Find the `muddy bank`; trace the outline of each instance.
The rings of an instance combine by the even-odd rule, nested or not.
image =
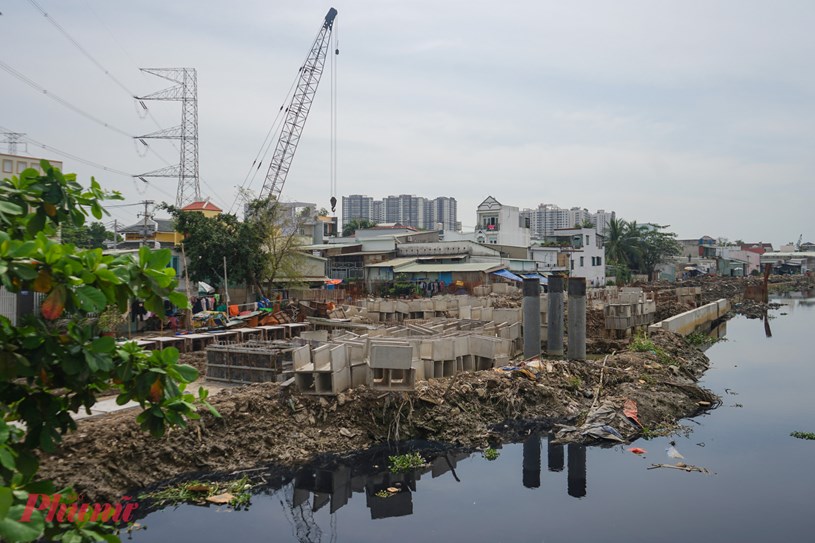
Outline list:
[[[640,430],[621,415],[624,399],[637,401],[640,422],[650,431],[717,404],[717,397],[696,385],[696,379],[709,366],[706,356],[677,336],[662,332],[653,337],[657,352],[622,352],[597,362],[543,361],[540,371],[522,372],[485,371],[419,383],[414,393],[383,393],[360,387],[330,399],[304,396],[274,383],[225,389],[211,399],[223,418],[202,413],[202,419],[185,429],[176,429],[161,439],[150,438],[134,423],[135,410],[80,422],[78,431],[65,437],[59,454],[43,459],[41,475],[73,487],[90,497],[116,498],[126,491],[192,472],[225,472],[271,463],[289,467],[302,465],[321,453],[343,453],[363,449],[378,443],[408,439],[439,441],[463,447],[485,446],[490,440],[510,440],[517,422],[581,424],[593,403],[613,405],[619,412],[613,426],[628,439]]]

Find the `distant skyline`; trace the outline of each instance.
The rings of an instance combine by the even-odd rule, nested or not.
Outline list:
[[[810,1],[707,0],[695,1],[638,0],[561,2],[547,0],[506,2],[361,0],[350,2],[212,1],[138,2],[36,0],[40,6],[122,85],[117,84],[68,40],[28,1],[4,3],[0,17],[0,61],[69,103],[126,133],[112,131],[61,105],[1,69],[0,127],[118,171],[137,174],[166,165],[151,153],[141,158],[131,137],[157,130],[122,86],[140,96],[164,88],[168,82],[139,72],[138,67],[194,67],[198,71],[201,191],[221,207],[229,209],[329,7],[337,8],[337,200],[350,194],[450,196],[458,200],[458,217],[465,228],[474,226],[477,205],[488,196],[524,210],[545,203],[615,211],[620,218],[667,225],[682,239],[710,236],[773,244],[815,240],[815,182],[815,78],[811,66],[815,51],[815,4]],[[282,196],[330,208],[330,73],[325,72]],[[106,188],[123,191],[128,203],[144,199],[173,202],[176,188],[173,179],[151,179],[151,186],[29,145],[28,154],[56,158],[86,186],[93,174]],[[180,104],[151,102],[150,111],[164,128],[180,123]],[[134,223],[139,207],[111,207],[112,219]],[[168,142],[154,142],[156,150],[171,163],[178,153]],[[265,169],[251,188],[259,190]]]

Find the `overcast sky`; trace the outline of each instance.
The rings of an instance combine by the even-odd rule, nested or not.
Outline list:
[[[474,226],[476,205],[490,194],[504,204],[527,208],[543,203],[617,211],[618,217],[668,225],[681,238],[708,236],[775,243],[815,239],[815,123],[815,33],[815,3],[810,0],[657,1],[406,1],[169,1],[37,0],[38,4],[123,85],[140,96],[164,88],[167,81],[139,73],[138,67],[192,67],[198,70],[201,191],[221,207],[230,208],[330,6],[336,7],[338,136],[337,198],[356,193],[380,198],[393,194],[456,197],[462,225]],[[133,136],[157,130],[151,119],[140,119],[136,103],[26,0],[0,2],[0,60],[74,106]],[[143,173],[166,165],[152,153],[141,158],[131,138],[93,123],[0,69],[0,126],[80,157],[127,173]],[[326,70],[283,192],[284,199],[312,201],[327,208],[330,196],[330,74]],[[173,179],[152,179],[152,188],[127,176],[103,171],[30,145],[29,153],[59,159],[85,183],[91,175],[132,202],[146,198],[173,202],[176,188]],[[149,102],[151,112],[164,128],[180,123],[179,103]],[[177,161],[178,152],[167,142],[152,143],[165,160]],[[114,218],[133,222],[137,207],[111,209]],[[251,186],[258,191],[263,174]]]

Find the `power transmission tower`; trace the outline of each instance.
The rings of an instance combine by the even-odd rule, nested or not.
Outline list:
[[[149,73],[176,83],[174,86],[142,97],[137,97],[138,100],[182,101],[181,125],[161,130],[138,137],[137,139],[178,139],[181,143],[179,164],[170,166],[142,174],[136,177],[176,177],[178,181],[176,206],[181,207],[193,201],[200,200],[199,164],[198,159],[198,120],[197,97],[197,75],[195,68],[141,68],[143,72]]]
[[[4,143],[7,144],[8,153],[13,155],[17,153],[17,145],[22,144],[26,148],[27,153],[27,144],[21,141],[22,137],[26,134],[23,133],[9,132],[3,132],[4,139],[0,143]]]

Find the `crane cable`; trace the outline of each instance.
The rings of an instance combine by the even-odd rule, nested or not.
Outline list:
[[[331,105],[330,121],[331,125],[330,130],[330,143],[331,149],[330,153],[331,157],[330,162],[330,192],[331,212],[335,214],[337,201],[336,197],[337,187],[337,80],[338,76],[337,71],[337,58],[339,54],[339,43],[337,22],[335,20],[333,29],[334,33],[334,53],[331,57],[330,67]]]
[[[283,113],[287,113],[294,90],[300,78],[300,75],[306,64],[310,55],[310,49],[300,64],[298,70],[266,136],[263,141],[242,183],[237,189],[237,193],[229,212],[230,214],[245,193],[248,192],[254,182],[258,172],[269,153],[272,145],[276,143],[278,138],[274,137],[282,127],[284,120]]]

